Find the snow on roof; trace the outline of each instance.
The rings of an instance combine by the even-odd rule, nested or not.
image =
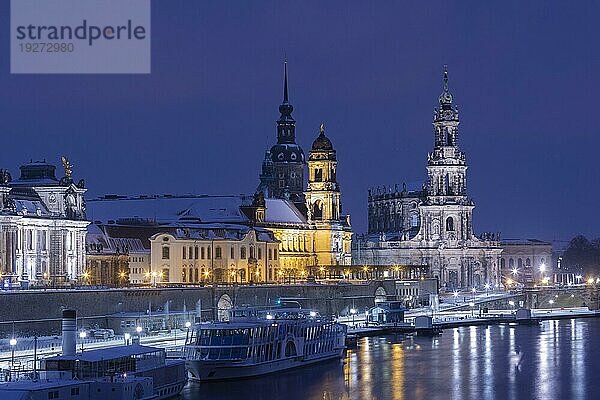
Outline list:
[[[281,223],[290,223],[299,224],[306,223],[306,220],[292,202],[288,200],[267,198],[269,199],[265,199],[266,204],[265,219],[266,222]]]
[[[246,215],[241,212],[240,206],[251,204],[252,197],[243,195],[229,196],[190,195],[180,196],[169,195],[128,197],[112,195],[94,199],[87,200],[87,215],[90,220],[106,223],[112,221],[125,224],[136,218],[140,221],[151,221],[160,224],[179,224],[189,222],[234,224],[247,224],[249,221]],[[280,199],[266,199],[266,222],[279,223],[303,224],[307,221],[291,201]]]
[[[77,360],[85,362],[95,362],[127,357],[144,354],[164,351],[164,349],[140,345],[124,345],[114,347],[89,350],[70,356],[64,356],[60,355],[47,358],[45,360]]]

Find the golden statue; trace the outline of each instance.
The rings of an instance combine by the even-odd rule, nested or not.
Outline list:
[[[70,163],[68,159],[64,156],[62,156],[61,159],[65,174],[66,178],[71,179],[72,173],[73,164]]]
[[[325,127],[323,122],[322,124],[321,122],[320,127],[320,133],[323,134],[324,134]]]

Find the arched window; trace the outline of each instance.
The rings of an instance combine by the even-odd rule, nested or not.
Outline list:
[[[249,258],[254,259],[255,257],[255,250],[254,246],[250,246]]]
[[[518,261],[518,268],[522,268],[523,264],[523,262],[521,258],[519,258]]]
[[[452,217],[448,217],[446,221],[446,230],[449,231],[454,231],[454,221]]]
[[[322,205],[320,201],[315,201],[317,202],[313,203],[312,218],[315,220],[321,220],[323,217],[323,209]]]
[[[501,268],[504,269],[505,267],[505,259],[503,258],[501,258],[500,263]]]
[[[240,258],[242,259],[246,259],[246,247],[244,246],[242,246],[240,250]]]
[[[185,259],[186,259],[186,256],[187,252],[186,247],[183,247],[182,250],[183,250],[182,254],[182,258]]]
[[[234,246],[231,246],[230,251],[230,258],[233,259],[235,258]]]
[[[525,262],[526,264],[526,266],[531,266],[531,262],[530,258],[527,258]]]
[[[509,268],[512,268],[510,269],[514,268],[514,259],[510,258],[509,261]]]
[[[262,250],[259,246],[259,248],[257,248],[257,257],[260,261],[262,258]]]

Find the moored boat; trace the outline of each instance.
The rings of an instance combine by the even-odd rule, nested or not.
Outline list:
[[[320,315],[314,311],[297,308],[287,308],[283,307],[260,310],[256,308],[245,307],[231,310],[229,321],[196,324],[187,339],[185,349],[186,363],[191,379],[198,381],[213,381],[252,377],[308,365],[328,360],[339,359],[345,350],[346,326]]]

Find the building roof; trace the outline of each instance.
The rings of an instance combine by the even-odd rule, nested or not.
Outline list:
[[[551,246],[553,245],[549,242],[544,241],[537,239],[512,239],[508,238],[506,239],[502,239],[501,242],[501,246],[510,245],[536,245]]]
[[[119,346],[85,351],[71,356],[66,356],[60,355],[47,358],[44,360],[77,360],[87,362],[95,362],[144,354],[160,351],[164,351],[164,349],[134,344],[135,345]]]
[[[124,225],[161,224],[167,225],[200,223],[247,224],[251,221],[241,210],[239,206],[251,204],[253,197],[244,195],[220,196],[198,195],[157,195],[132,197],[124,196],[108,195],[87,201],[87,216],[94,221]],[[304,224],[308,222],[292,201],[282,199],[266,199],[265,222],[283,224]]]

